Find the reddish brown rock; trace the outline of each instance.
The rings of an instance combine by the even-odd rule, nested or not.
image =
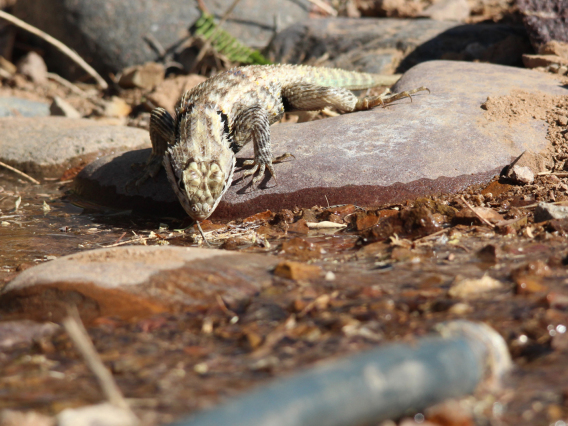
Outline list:
[[[487,119],[481,106],[490,97],[506,95],[516,88],[537,93],[564,94],[565,90],[553,76],[516,68],[476,63],[432,61],[420,65],[407,72],[393,90],[400,91],[425,85],[432,91],[415,94],[412,102],[407,98],[387,107],[301,124],[279,124],[271,128],[274,155],[293,153],[296,159],[275,165],[278,183],[266,178],[257,188],[250,187],[249,179],[243,182],[241,169],[235,175],[235,181],[220,203],[213,217],[222,218],[246,217],[266,209],[273,211],[322,205],[331,204],[349,204],[372,206],[403,201],[424,195],[457,191],[473,184],[488,182],[515,158],[528,149],[538,153],[547,147],[547,125],[543,120],[530,118],[513,126],[503,121]],[[130,166],[134,162],[145,162],[150,152],[146,150],[103,158],[87,166],[76,179],[75,190],[92,201],[117,207],[172,214],[182,210],[162,171],[155,180],[150,179],[135,192],[127,192],[124,185],[135,176]],[[252,155],[252,146],[247,146],[237,157],[249,159]]]
[[[146,103],[149,108],[162,107],[174,114],[174,106],[183,93],[184,93],[205,80],[206,78],[202,76],[194,74],[186,76],[179,76],[162,81],[150,94],[148,94]]]
[[[277,265],[274,271],[274,274],[281,277],[296,280],[307,280],[320,277],[322,274],[322,270],[319,266],[311,265],[304,263],[289,261],[283,261]]]
[[[138,65],[124,69],[119,81],[119,85],[126,88],[138,87],[149,91],[164,81],[165,73],[165,67],[161,64],[153,62],[149,62],[142,65]]]
[[[189,310],[212,304],[217,306],[220,295],[227,306],[252,296],[272,280],[272,270],[278,262],[276,258],[253,254],[242,254],[220,250],[173,247],[143,246],[130,246],[81,252],[33,267],[21,273],[5,287],[0,295],[0,308],[4,319],[60,320],[65,314],[68,304],[76,304],[84,320],[89,321],[102,316],[114,316],[126,319],[182,309]]]

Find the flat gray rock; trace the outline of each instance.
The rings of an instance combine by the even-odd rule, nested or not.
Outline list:
[[[272,283],[272,270],[279,261],[276,257],[208,249],[152,246],[130,246],[87,251],[63,257],[25,270],[7,285],[0,294],[0,309],[5,319],[9,318],[58,321],[66,315],[66,304],[73,303],[77,305],[84,320],[101,316],[117,316],[123,318],[140,317],[182,308],[188,310],[215,302],[219,294],[227,304],[239,303]]]
[[[361,19],[341,18],[322,19],[301,21],[278,33],[269,46],[268,57],[275,62],[294,63],[304,63],[311,60],[317,60],[326,54],[328,58],[324,65],[375,73],[384,73],[403,72],[422,62],[441,59],[449,59],[471,61],[475,60],[505,65],[522,65],[522,53],[532,53],[532,49],[524,28],[501,24],[487,24],[465,25],[454,22],[425,19],[367,18]]]
[[[534,119],[510,127],[506,122],[489,120],[481,106],[491,96],[507,95],[515,89],[559,95],[568,93],[552,75],[522,69],[487,64],[445,61],[431,61],[420,65],[407,72],[395,87],[396,92],[426,85],[432,93],[422,92],[413,96],[413,101],[403,99],[387,107],[301,124],[276,125],[271,128],[274,155],[291,152],[297,158],[275,166],[278,183],[262,181],[260,188],[252,188],[240,178],[242,171],[236,173],[235,181],[220,203],[213,217],[222,218],[246,217],[259,211],[330,204],[352,204],[374,206],[432,194],[458,191],[470,185],[487,182],[526,149],[539,152],[547,147],[547,122]],[[155,180],[150,179],[135,192],[127,192],[124,185],[135,176],[129,164],[146,161],[150,149],[105,157],[87,166],[76,178],[75,189],[87,199],[109,206],[171,215],[183,212],[162,170]],[[239,158],[252,157],[252,146],[247,146]]]
[[[50,115],[49,104],[30,100],[12,97],[0,97],[0,118],[5,117],[13,117],[17,116],[30,117],[44,117]]]
[[[25,21],[41,29],[75,50],[104,76],[109,72],[115,73],[126,67],[158,60],[161,56],[148,40],[156,40],[168,53],[176,50],[189,36],[188,30],[192,27],[201,15],[196,1],[178,0],[41,0],[21,0],[14,5],[14,14]],[[261,48],[268,44],[273,35],[276,15],[282,29],[307,17],[313,5],[306,0],[280,0],[276,9],[275,3],[261,0],[241,0],[222,27],[248,47]],[[46,55],[50,69],[69,74],[68,67],[76,69],[76,65],[60,54]],[[234,0],[205,1],[208,10],[218,18],[229,8]],[[48,45],[42,44],[43,48],[53,53],[57,52]]]
[[[18,321],[6,321],[0,322],[0,351],[5,350],[17,345],[30,344],[35,340],[48,336],[56,332],[59,328],[58,324],[50,323],[39,323],[28,320],[20,320]]]
[[[146,131],[129,127],[102,125],[93,120],[58,117],[26,118],[0,118],[0,161],[7,163],[27,173],[43,176],[56,176],[69,168],[85,164],[101,156],[117,152],[150,146],[149,135]]]
[[[534,216],[535,222],[541,222],[554,219],[561,220],[568,219],[568,206],[560,206],[550,203],[539,202],[535,209]]]

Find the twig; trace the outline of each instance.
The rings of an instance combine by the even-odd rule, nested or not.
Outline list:
[[[306,223],[309,229],[335,229],[344,228],[348,226],[345,224],[337,223],[329,221],[323,221],[321,222],[308,222]]]
[[[2,162],[0,162],[0,167],[3,167],[21,176],[35,184],[39,184],[41,183],[30,176],[19,170]]]
[[[114,406],[128,410],[130,409],[115,381],[110,371],[105,367],[92,342],[80,318],[76,307],[73,306],[68,309],[68,315],[63,321],[63,326],[77,349],[81,354],[88,367],[97,379],[106,399]]]
[[[520,209],[525,209],[534,208],[538,206],[540,204],[538,203],[533,203],[533,204],[517,207]],[[546,204],[561,205],[566,205],[567,201],[565,200],[561,201],[559,201],[548,203]]]
[[[204,241],[207,245],[208,247],[212,247],[211,245],[205,236],[205,235],[200,225],[199,221],[196,220],[196,224],[199,231]]]
[[[330,15],[334,17],[338,15],[338,12],[331,6],[321,0],[308,0],[308,1],[317,6],[324,11]]]
[[[121,233],[123,234],[112,244],[116,244],[122,240],[122,239],[126,234],[126,232]]]
[[[413,241],[415,243],[435,237],[446,232],[450,230],[449,228],[445,228],[445,229],[440,230],[433,233],[417,239]]]
[[[208,9],[205,4],[203,0],[197,0],[198,6],[201,11],[205,13],[209,13]]]
[[[462,195],[460,198],[463,203],[469,208],[470,208],[474,215],[484,223],[486,224],[492,228],[496,227],[486,219],[476,212],[473,206],[466,201]]]
[[[233,311],[228,308],[225,303],[221,296],[218,294],[216,294],[216,300],[218,304],[221,309],[227,316],[234,317],[238,317],[238,315]]]
[[[108,245],[100,246],[103,248],[108,248],[120,246],[128,244],[137,242],[144,243],[144,242],[152,239],[156,239],[158,237],[140,237],[139,235],[139,237],[129,240],[118,242]]]
[[[166,57],[167,52],[166,50],[163,46],[156,38],[153,34],[150,33],[146,35],[145,34],[144,39],[156,52],[162,58]]]
[[[568,172],[541,172],[536,174],[539,176],[543,176],[552,175],[559,177],[568,177]]]
[[[2,68],[0,68],[0,76],[1,78],[10,79],[12,76],[12,74]]]
[[[104,90],[108,88],[108,85],[104,79],[87,63],[75,52],[61,42],[44,32],[31,25],[28,24],[12,15],[0,10],[0,18],[5,20],[41,38],[51,44],[65,54],[80,66],[91,76],[95,79],[99,87]]]
[[[87,93],[78,87],[74,84],[57,74],[53,73],[48,73],[47,76],[50,79],[56,82],[69,89],[76,94],[81,95],[79,96],[87,97]]]
[[[229,16],[240,1],[241,0],[234,0],[230,7],[224,13],[219,22],[215,27],[208,38],[205,43],[201,48],[195,60],[194,65],[191,71],[192,73],[205,55],[209,50],[211,46],[211,41],[216,33],[218,32]],[[207,13],[205,8],[203,8],[204,13]]]

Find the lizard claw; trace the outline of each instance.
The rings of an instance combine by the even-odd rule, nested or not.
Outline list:
[[[295,157],[293,154],[289,153],[285,153],[277,157],[273,158],[272,163],[279,163],[283,162],[287,159],[292,157],[293,158],[295,159]],[[274,172],[273,175],[274,177]]]
[[[252,182],[251,180],[252,185],[257,184],[263,177],[265,173],[266,169],[267,169],[274,180],[276,181],[275,172],[274,168],[271,161],[267,163],[259,163],[255,160],[246,160],[243,164],[243,166],[252,166],[252,168],[248,170],[243,173],[243,178],[245,178],[252,175],[253,177]]]
[[[247,160],[243,162],[243,167],[252,166],[251,168],[243,173],[243,178],[253,175],[253,178],[251,182],[253,186],[260,181],[263,177],[267,168],[274,181],[277,182],[276,175],[273,165],[275,163],[279,163],[283,162],[289,158],[295,158],[293,154],[289,153],[285,153],[266,162],[258,161],[256,159],[252,160]]]

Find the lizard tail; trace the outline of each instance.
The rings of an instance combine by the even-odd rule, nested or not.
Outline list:
[[[334,68],[314,67],[310,67],[310,74],[312,74],[313,82],[316,84],[325,86],[340,87],[352,90],[356,90],[365,89],[378,86],[392,86],[400,77],[400,75],[388,75],[364,73],[350,71]]]

